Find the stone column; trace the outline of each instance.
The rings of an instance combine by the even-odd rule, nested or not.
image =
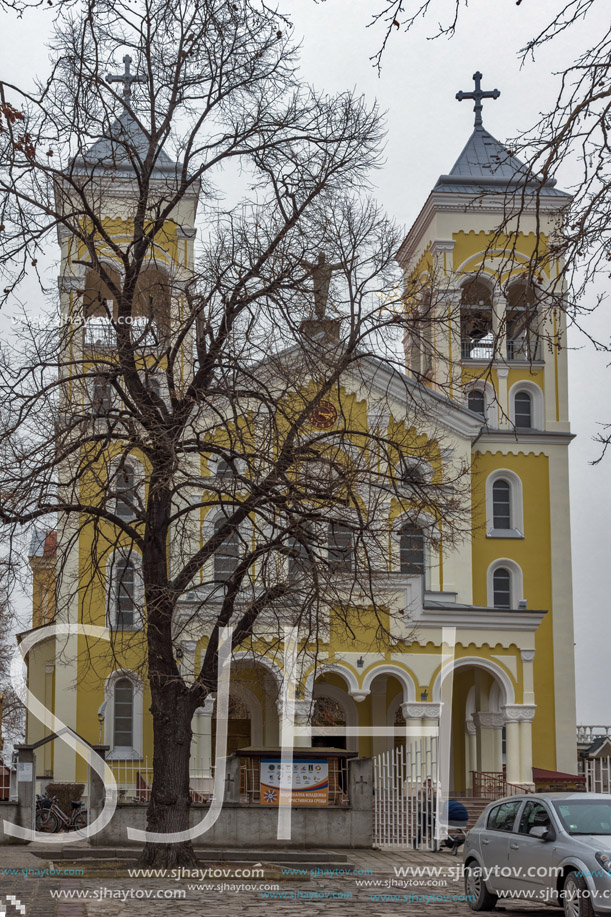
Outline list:
[[[516,721],[506,721],[506,779],[508,783],[513,783],[518,784],[520,781],[520,742],[519,723]]]
[[[441,703],[435,702],[410,702],[401,705],[402,712],[406,720],[406,725],[411,727],[413,735],[407,739],[407,749],[412,749],[412,755],[417,754],[417,762],[419,766],[419,774],[416,773],[416,767],[412,768],[414,776],[423,779],[436,776],[431,772],[431,762],[430,757],[427,753],[430,746],[428,739],[439,734],[439,721],[441,713]]]
[[[17,790],[18,804],[17,823],[22,827],[34,830],[35,826],[35,800],[36,756],[32,745],[15,745],[17,753]],[[11,843],[20,844],[29,842],[16,838],[12,838]]]
[[[503,714],[491,711],[479,711],[473,714],[473,719],[476,726],[478,740],[477,745],[477,771],[501,773],[502,769],[502,762],[500,758],[503,722],[504,722]]]
[[[495,343],[495,351],[501,358],[505,358],[506,354],[506,343],[507,337],[506,330],[506,311],[507,303],[505,297],[501,295],[496,290],[492,299],[492,324]]]
[[[208,778],[212,776],[212,722],[215,700],[214,695],[209,695],[206,699],[204,705],[196,709],[192,721],[192,728],[193,734],[191,748],[191,763],[190,768],[191,776],[195,778]]]
[[[535,711],[535,704],[515,704],[502,707],[505,718],[507,741],[507,763],[506,778],[508,782],[532,786],[532,753],[531,726]]]
[[[311,715],[312,705],[310,701],[306,700],[296,700],[294,703],[294,724],[293,743],[294,747],[312,747],[311,722]],[[276,702],[279,720],[279,741],[282,742],[282,732],[281,725],[283,712],[282,705],[282,699],[280,696]],[[305,730],[305,733],[301,735],[296,734],[296,729]]]
[[[520,722],[520,783],[524,785],[534,786],[532,767],[532,721],[524,719]]]
[[[471,717],[465,723],[465,779],[467,792],[470,792],[473,782],[472,773],[477,770],[477,728]]]
[[[103,809],[106,796],[106,788],[104,779],[89,765],[89,789],[88,812],[88,823],[90,824],[99,817]],[[106,745],[93,745],[92,750],[104,761],[110,746]],[[89,838],[89,842],[93,845],[104,843],[102,836],[104,832],[99,833]]]
[[[371,713],[371,726],[387,726],[387,705],[386,701],[387,689],[386,678],[379,678],[372,684],[370,693]],[[388,737],[374,735],[372,738],[372,754],[377,755],[387,750],[389,746]],[[392,737],[390,737],[390,747],[393,747]],[[348,743],[346,747],[350,747]]]

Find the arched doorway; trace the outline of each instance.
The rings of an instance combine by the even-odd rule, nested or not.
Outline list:
[[[312,727],[346,727],[346,713],[338,701],[322,693],[314,702],[312,718]],[[312,747],[331,748],[340,748],[344,749],[347,747],[346,736],[334,736],[314,735],[312,739]],[[320,692],[324,691],[323,685]]]

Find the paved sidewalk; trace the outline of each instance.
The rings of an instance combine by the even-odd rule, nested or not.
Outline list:
[[[473,914],[464,900],[460,860],[445,853],[341,849],[317,850],[316,854],[326,853],[325,863],[336,863],[347,856],[347,864],[329,875],[324,863],[305,875],[299,874],[299,865],[266,867],[264,879],[250,877],[253,864],[222,863],[198,864],[201,870],[210,869],[207,875],[196,877],[174,873],[163,878],[128,874],[127,869],[135,869],[133,862],[58,859],[45,861],[35,856],[31,847],[0,847],[0,904],[4,904],[7,895],[14,895],[26,908],[25,917],[168,917],[168,911],[178,909],[181,917],[332,917],[387,917],[400,914],[404,917],[466,917]],[[514,916],[534,917],[533,911],[543,911],[543,905],[520,903],[502,903],[497,906]],[[395,867],[420,870],[419,875],[398,876]],[[18,911],[9,905],[5,917],[18,917]],[[68,870],[84,869],[84,875],[66,875]],[[423,867],[429,867],[429,875],[423,875]]]

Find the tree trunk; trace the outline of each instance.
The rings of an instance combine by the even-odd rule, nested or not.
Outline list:
[[[159,833],[183,832],[189,828],[190,795],[189,788],[189,766],[192,731],[191,727],[192,707],[187,698],[184,685],[177,683],[167,684],[163,687],[156,686],[153,680],[151,684],[154,743],[153,780],[151,797],[147,812],[147,831]],[[176,843],[147,843],[139,859],[139,865],[149,867],[195,866],[196,861],[191,841],[183,841]]]

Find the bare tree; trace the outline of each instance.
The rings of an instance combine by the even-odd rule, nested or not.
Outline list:
[[[425,540],[450,546],[466,529],[467,468],[445,453],[440,403],[395,368],[394,330],[414,325],[395,290],[396,229],[367,196],[366,172],[376,165],[382,132],[378,113],[349,93],[329,98],[299,84],[287,22],[263,7],[210,0],[149,1],[137,12],[128,1],[110,0],[84,20],[66,14],[56,34],[54,72],[33,97],[6,83],[0,86],[5,107],[1,175],[5,296],[14,295],[57,231],[61,246],[62,312],[41,320],[29,314],[1,354],[2,451],[0,517],[10,535],[34,523],[58,526],[57,617],[62,621],[77,600],[81,622],[108,625],[116,662],[137,657],[150,683],[154,732],[154,774],[147,828],[164,834],[188,828],[191,722],[194,711],[216,687],[220,628],[233,626],[233,649],[274,652],[286,623],[299,628],[300,652],[313,661],[330,623],[349,637],[364,616],[374,640],[384,644],[393,628],[392,596],[397,593],[387,555],[392,515],[411,521],[414,555],[407,550],[403,574]],[[191,844],[148,845],[142,862],[159,865],[193,863]],[[205,649],[197,673],[181,671],[175,651],[182,638],[205,635]],[[117,41],[127,50],[122,90],[102,77],[112,71]],[[187,253],[197,209],[201,246],[195,263]],[[311,269],[323,252],[332,274],[318,285]],[[96,646],[89,663],[109,671]]]
[[[10,667],[16,622],[10,599],[15,573],[14,564],[5,558],[0,563],[0,759],[14,743],[23,738],[25,726],[25,708],[11,686]]]

